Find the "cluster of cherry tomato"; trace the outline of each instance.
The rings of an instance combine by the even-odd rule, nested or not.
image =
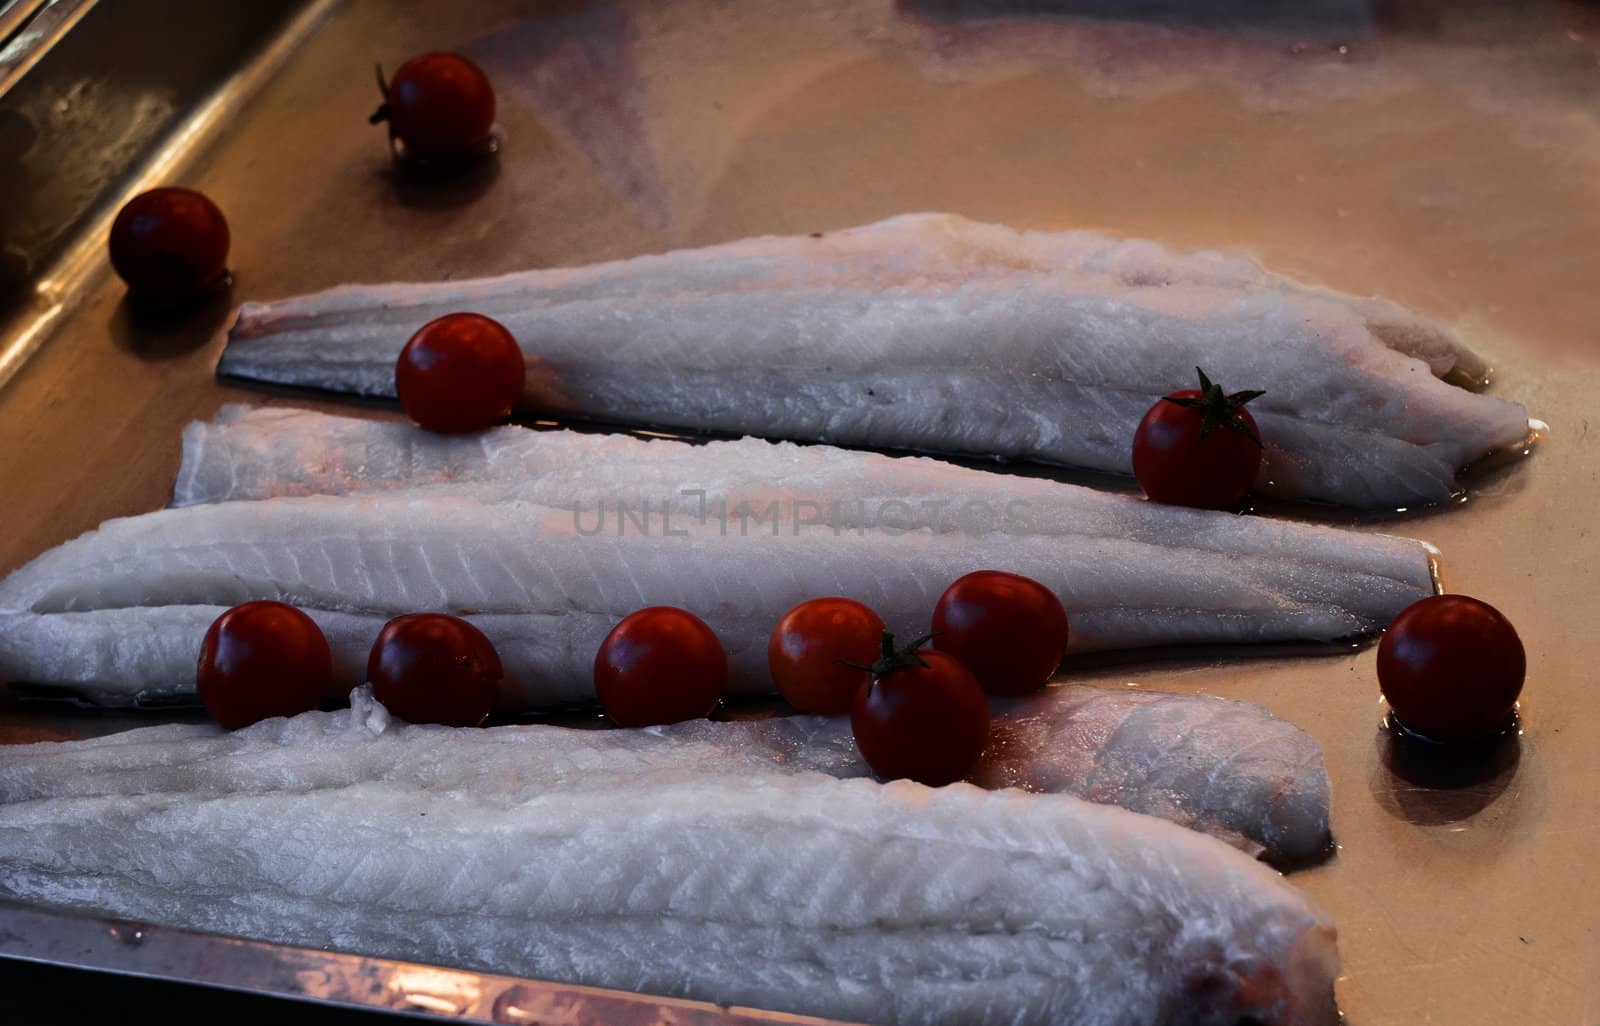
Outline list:
[[[970,771],[988,739],[989,717],[986,695],[1021,695],[1044,686],[1061,663],[1068,641],[1068,618],[1057,596],[1033,579],[999,571],[979,571],[960,578],[943,593],[933,609],[930,634],[898,651],[880,616],[863,604],[847,598],[816,598],[791,609],[777,624],[768,643],[768,665],[775,683],[788,702],[803,713],[850,714],[853,736],[863,757],[881,778],[910,778],[935,787],[962,778]]]
[[[109,235],[112,267],[140,300],[161,307],[179,307],[214,292],[227,281],[227,258],[231,233],[222,211],[204,194],[181,187],[159,187],[135,196],[118,212]],[[386,83],[379,72],[383,103],[369,120],[388,123],[391,149],[396,157],[414,165],[449,168],[482,158],[494,150],[495,93],[487,77],[473,62],[452,53],[429,53],[407,60]]]
[[[232,607],[214,622],[203,639],[197,670],[197,690],[207,711],[223,728],[237,729],[270,717],[297,715],[343,697],[332,688],[332,660],[330,646],[318,625],[304,611],[280,602],[263,600]],[[399,616],[384,625],[370,653],[366,673],[375,695],[394,714],[410,722],[472,727],[483,723],[493,710],[504,671],[493,645],[475,626],[460,618],[434,612]]]
[[[808,600],[782,616],[767,646],[769,667],[780,691],[799,712],[849,715],[859,749],[872,769],[884,778],[911,778],[937,787],[967,775],[987,742],[990,721],[986,694],[1019,695],[1045,685],[1064,657],[1068,635],[1067,617],[1057,597],[1031,578],[985,570],[956,580],[935,605],[930,636],[898,651],[878,614],[855,600],[833,597]],[[333,700],[331,648],[319,627],[305,612],[276,601],[254,601],[230,609],[211,626],[202,644],[197,675],[199,695],[212,717],[225,728],[236,729],[269,717],[294,715]],[[709,716],[726,690],[729,664],[722,645],[708,624],[684,609],[652,606],[624,617],[601,643],[593,667],[595,692],[610,719],[623,728],[663,724]],[[376,696],[396,716],[414,723],[477,726],[493,712],[504,671],[493,644],[468,621],[441,613],[398,616],[385,625],[371,650],[366,673]]]
[[[1017,694],[1042,685],[1061,661],[1068,627],[1058,600],[1035,581],[983,571],[955,582],[933,612],[932,649],[891,650],[881,617],[858,601],[818,598],[789,611],[772,634],[768,662],[779,689],[798,711],[849,715],[862,753],[879,774],[942,782],[965,774],[983,744],[989,720],[983,694]],[[1444,741],[1480,736],[1507,721],[1524,677],[1524,652],[1513,628],[1494,608],[1462,596],[1438,596],[1404,610],[1387,631],[1377,655],[1380,684],[1397,720],[1418,734]],[[1239,509],[1260,468],[1263,440],[1246,406],[1260,391],[1225,392],[1197,368],[1199,387],[1166,395],[1145,414],[1132,441],[1132,466],[1142,490],[1153,501],[1210,509]],[[199,677],[201,696],[219,723],[231,727],[314,708],[326,699],[332,672],[328,643],[309,616],[281,603],[255,602],[232,609],[212,626],[202,650]],[[622,620],[596,654],[595,688],[613,721],[628,727],[706,716],[726,687],[727,658],[711,629],[687,611],[657,606]],[[463,311],[427,323],[407,342],[396,365],[396,392],[409,418],[439,434],[478,431],[508,417],[522,390],[526,369],[521,349],[506,327],[489,318]],[[414,614],[387,623],[372,651],[367,673],[380,700],[405,720],[463,725],[482,723],[492,711],[502,669],[491,642],[464,620],[440,614]],[[118,211],[110,236],[111,263],[137,297],[156,305],[179,305],[209,294],[226,283],[230,227],[217,204],[194,190],[164,186],[139,195]],[[494,150],[495,91],[480,68],[456,54],[430,53],[409,60],[379,86],[384,102],[369,120],[388,124],[392,152],[406,162],[444,168],[477,159]]]

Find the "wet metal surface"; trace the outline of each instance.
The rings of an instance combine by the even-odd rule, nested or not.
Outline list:
[[[1424,538],[1440,547],[1443,583],[1499,606],[1521,630],[1530,666],[1519,734],[1474,768],[1441,766],[1396,749],[1383,724],[1370,647],[1313,658],[1198,656],[1082,666],[1071,675],[1088,682],[1216,693],[1260,702],[1319,738],[1332,776],[1336,857],[1292,879],[1337,918],[1345,969],[1338,995],[1350,1023],[1560,1024],[1600,1022],[1600,885],[1592,853],[1600,834],[1600,738],[1592,682],[1600,651],[1594,612],[1600,462],[1589,436],[1600,372],[1600,10],[1590,3],[1316,5],[1316,20],[1178,17],[1170,3],[1112,9],[1112,4],[940,1],[371,3],[338,6],[255,97],[170,160],[162,176],[212,194],[233,223],[233,301],[278,297],[344,282],[456,277],[592,261],[761,233],[823,231],[911,210],[944,210],[1030,228],[1083,227],[1253,255],[1280,272],[1358,293],[1385,295],[1455,325],[1496,368],[1495,392],[1521,401],[1551,428],[1532,456],[1481,476],[1466,503],[1370,522],[1320,510],[1294,514]],[[111,517],[156,509],[169,498],[183,424],[229,401],[283,402],[212,380],[230,298],[175,321],[150,325],[133,316],[96,246],[83,249],[71,308],[0,396],[0,489],[11,530],[0,534],[0,571]],[[368,114],[376,101],[370,65],[444,47],[475,57],[497,82],[505,144],[498,159],[457,180],[421,184],[396,175]],[[96,730],[125,719],[47,718],[24,709],[4,714],[7,740]]]

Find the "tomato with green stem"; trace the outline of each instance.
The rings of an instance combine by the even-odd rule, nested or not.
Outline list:
[[[1149,409],[1134,432],[1132,462],[1136,479],[1147,496],[1156,502],[1225,511],[1239,507],[1257,476],[1264,448],[1256,422],[1244,405],[1264,394],[1260,389],[1226,393],[1197,367],[1200,388],[1183,390],[1164,396]]]
[[[972,673],[954,657],[936,650],[920,650],[927,637],[896,651],[892,633],[882,634],[880,659],[867,668],[871,680],[858,691],[851,712],[851,729],[861,756],[881,779],[907,778],[935,788],[961,779],[971,772],[986,745],[991,725],[986,695]]]
[[[378,83],[384,101],[368,120],[373,124],[387,121],[392,139],[402,142],[406,156],[425,161],[454,162],[482,155],[492,149],[492,134],[496,109],[495,93],[488,78],[476,64],[458,54],[437,52],[412,57],[400,66],[387,82],[378,67]]]

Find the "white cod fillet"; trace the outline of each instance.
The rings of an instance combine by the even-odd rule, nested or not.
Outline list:
[[[439,435],[402,423],[343,417],[302,410],[228,406],[215,423],[193,422],[186,427],[172,506],[295,496],[412,493],[417,497],[455,495],[491,503],[519,499],[571,511],[588,531],[605,515],[655,522],[726,520],[731,531],[830,534],[821,528],[1027,535],[1142,543],[1237,556],[1247,552],[1347,571],[1421,581],[1420,544],[1376,535],[1361,544],[1349,531],[1174,507],[1044,479],[972,469],[925,457],[900,456],[749,438],[695,444],[677,440],[506,426],[468,435]]]
[[[1136,530],[1152,507],[1136,500],[1103,499],[1112,515],[1076,534],[1026,535],[806,527],[674,516],[643,521],[608,514],[605,521],[522,501],[485,502],[463,495],[402,492],[364,496],[284,498],[194,506],[116,520],[41,555],[0,583],[0,674],[13,681],[121,686],[128,692],[191,680],[199,637],[220,608],[252,599],[276,599],[304,607],[327,628],[346,687],[359,683],[367,649],[385,619],[408,611],[447,611],[470,617],[494,641],[507,668],[506,709],[592,701],[592,665],[603,636],[626,614],[649,605],[680,605],[707,620],[727,649],[734,693],[770,692],[765,650],[772,626],[787,609],[812,597],[838,594],[866,602],[902,635],[922,632],[939,596],[953,580],[980,567],[1007,570],[1037,579],[1059,596],[1071,619],[1073,651],[1196,643],[1333,640],[1377,631],[1405,606],[1433,592],[1427,549],[1417,542],[1299,527],[1250,518],[1192,512]]]
[[[814,238],[764,238],[580,268],[531,271],[478,281],[341,287],[316,295],[242,307],[217,372],[228,377],[375,396],[393,395],[393,364],[408,335],[428,319],[463,309],[494,316],[516,335],[530,360],[524,406],[541,414],[638,425],[1038,461],[1128,473],[1133,429],[1162,393],[1194,386],[1196,365],[1229,388],[1267,390],[1251,407],[1269,449],[1258,485],[1266,493],[1370,507],[1415,505],[1448,497],[1460,466],[1529,434],[1524,408],[1441,381],[1482,378],[1484,365],[1443,328],[1391,304],[1306,287],[1218,253],[1179,255],[1150,242],[1125,242],[1090,233],[1019,232],[947,215],[921,213]]]
[[[1059,793],[1157,816],[1209,834],[1279,865],[1304,865],[1326,855],[1329,841],[1330,786],[1319,745],[1310,735],[1251,703],[1206,696],[1062,685],[1019,699],[993,700],[992,739],[968,780],[987,789],[1010,787],[1042,793]],[[841,779],[872,776],[856,748],[847,717],[791,716],[729,722],[693,721],[662,728],[573,732],[564,728],[541,728],[556,753],[580,747],[607,769],[647,774],[692,769],[698,772],[824,773]],[[154,747],[121,746],[114,766],[104,752],[89,749],[76,795],[129,786],[156,788],[146,770],[173,758],[165,734]],[[528,759],[529,752],[488,740],[508,736],[494,731],[462,740],[439,734],[434,739],[471,754],[472,772],[492,777],[496,758]],[[201,764],[216,751],[240,751],[239,743],[196,730],[187,758]],[[423,742],[382,750],[399,759]],[[385,779],[406,769],[395,765],[382,771]],[[330,777],[321,786],[346,786]]]
[[[16,747],[0,765],[0,898],[275,941],[644,992],[890,1024],[1267,1024],[1332,1025],[1337,958],[1331,921],[1271,870],[1220,842],[1151,817],[1058,795],[835,779],[818,774],[659,768],[642,775],[615,751],[595,750],[592,733],[533,727],[476,731],[390,725],[382,709],[359,696],[352,711],[271,721],[225,737],[211,727],[155,727],[91,741]]]

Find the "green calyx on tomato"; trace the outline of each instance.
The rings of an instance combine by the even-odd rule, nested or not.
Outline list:
[[[1221,386],[1212,382],[1201,368],[1196,367],[1200,388],[1198,398],[1170,395],[1163,397],[1163,401],[1201,412],[1203,417],[1199,437],[1203,439],[1215,428],[1222,427],[1243,433],[1259,448],[1263,445],[1254,425],[1239,415],[1241,408],[1249,402],[1265,394],[1264,390],[1245,390],[1225,395]]]
[[[840,659],[833,660],[837,664],[868,672],[874,682],[898,670],[915,667],[927,668],[927,664],[916,651],[933,639],[934,633],[924,635],[907,646],[896,649],[893,632],[885,630],[882,635],[880,659],[871,664],[859,664]]]

